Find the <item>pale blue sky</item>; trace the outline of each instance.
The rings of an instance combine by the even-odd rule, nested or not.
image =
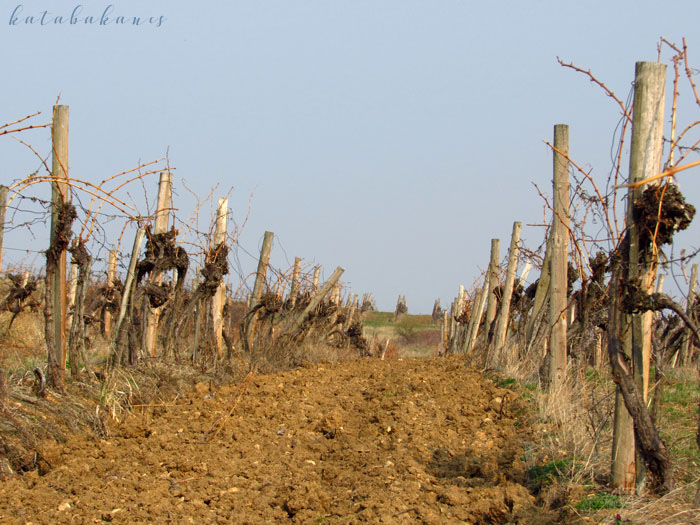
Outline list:
[[[624,100],[629,94],[636,60],[656,60],[656,45],[661,35],[676,43],[687,36],[692,63],[700,68],[700,2],[674,1],[672,9],[656,2],[477,2],[450,0],[114,1],[111,16],[165,17],[161,27],[146,24],[138,27],[67,25],[10,25],[10,17],[20,2],[1,0],[0,42],[3,52],[0,123],[41,109],[45,122],[58,95],[71,108],[70,163],[73,176],[94,181],[169,153],[178,192],[175,203],[183,219],[191,210],[181,180],[203,197],[218,182],[222,193],[233,187],[230,204],[235,221],[244,219],[252,191],[252,209],[240,245],[254,254],[266,229],[277,235],[272,264],[287,267],[296,255],[324,266],[326,277],[338,264],[347,269],[343,278],[355,293],[373,292],[381,309],[393,309],[398,294],[406,295],[410,312],[429,312],[436,297],[448,304],[460,284],[470,285],[487,262],[491,237],[501,237],[504,257],[513,221],[542,223],[542,203],[531,182],[549,191],[552,156],[542,141],[550,140],[554,123],[570,124],[571,155],[603,182],[610,168],[610,149],[620,110],[585,78],[557,65],[556,56],[591,70]],[[38,163],[26,149],[7,137],[0,137],[1,177],[5,183],[35,170]],[[21,3],[23,16],[51,13],[68,17],[79,2],[44,0]],[[700,204],[700,178],[691,171],[679,178],[689,201]],[[542,229],[525,226],[522,236],[531,249],[541,244]],[[80,16],[100,16],[110,2],[84,2]],[[50,151],[45,131],[25,136],[42,152]],[[697,227],[678,237],[679,246],[699,246]],[[700,109],[690,104],[683,106],[682,122],[698,120]],[[239,257],[245,273],[254,271],[255,261],[242,251]],[[25,247],[28,243],[13,233],[5,240],[8,247]],[[691,96],[686,83],[681,96]],[[156,188],[155,176],[146,185]],[[38,238],[34,248],[45,248]]]

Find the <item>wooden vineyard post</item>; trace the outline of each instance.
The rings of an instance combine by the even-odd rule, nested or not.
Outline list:
[[[397,301],[394,318],[395,320],[399,318],[399,316],[408,312],[406,300],[405,296],[399,294]]]
[[[299,285],[301,262],[301,257],[295,257],[292,279],[289,298],[291,310],[295,307],[297,299],[299,292]]]
[[[354,303],[356,294],[352,293],[349,293],[346,299],[344,307],[346,310],[350,308]]]
[[[288,334],[293,334],[304,322],[309,315],[319,304],[330,291],[335,288],[340,278],[344,271],[343,267],[337,267],[327,282],[312,296],[310,301],[306,308],[293,320],[289,327],[285,332]]]
[[[72,263],[70,269],[67,286],[68,290],[67,296],[66,315],[66,326],[69,331],[72,324],[77,286],[78,276],[78,265]]]
[[[347,315],[343,329],[346,333],[352,325],[353,319],[357,308],[354,301],[353,301],[347,309]]]
[[[8,187],[4,185],[0,185],[0,275],[2,271],[2,267],[4,240],[4,232],[6,209]]]
[[[665,280],[665,274],[660,274],[657,279],[656,287],[655,289],[655,293],[663,293],[664,284]]]
[[[144,228],[139,228],[136,233],[129,265],[122,295],[116,324],[112,334],[111,364],[113,365],[121,363],[121,353],[117,351],[120,333],[123,322],[126,315],[135,277],[137,262],[145,234]]]
[[[3,185],[0,185],[0,275],[2,270],[3,239],[5,218],[6,205],[7,187]],[[4,359],[0,359],[0,403],[4,402],[4,398],[7,394],[7,386],[4,367]]]
[[[314,269],[313,279],[312,284],[312,292],[316,292],[318,289],[320,276],[321,268],[320,266],[316,266]]]
[[[154,235],[165,233],[168,227],[170,215],[172,189],[170,172],[162,172],[160,175],[157,205],[155,216],[155,222],[153,230]],[[146,351],[152,358],[156,357],[157,347],[156,348],[158,327],[162,307],[153,308],[149,305],[147,309],[146,318],[146,332],[145,339]],[[163,275],[159,272],[151,275],[151,281],[155,284],[160,284]]]
[[[528,353],[533,343],[538,330],[541,318],[549,295],[551,268],[551,230],[547,241],[545,255],[530,315],[526,325],[526,337],[527,343],[526,354]]]
[[[71,251],[71,270],[76,269],[75,277],[71,285],[71,302],[72,316],[67,345],[71,368],[72,379],[81,380],[80,362],[85,368],[86,372],[90,374],[90,368],[86,356],[85,311],[85,300],[92,262],[92,258],[85,248],[84,242],[74,239]]]
[[[107,290],[111,293],[114,288],[114,284],[116,280],[117,254],[117,250],[110,250],[108,259],[107,278]],[[112,313],[109,308],[105,308],[103,321],[104,327],[105,338],[109,339],[111,337],[112,329]]]
[[[630,151],[629,180],[631,184],[661,172],[666,66],[660,63],[646,62],[636,62],[635,73],[632,131]],[[613,487],[631,493],[636,487],[642,490],[646,475],[641,461],[635,462],[635,452],[634,423],[617,388],[613,443],[612,478]],[[632,358],[634,379],[646,403],[648,394],[649,369],[651,350],[651,325],[654,313],[650,312],[621,315],[620,334],[612,334],[621,338],[624,351]],[[642,196],[645,186],[636,189],[630,188],[628,196],[627,219],[627,233],[629,241],[629,258],[627,262],[627,282],[636,284],[644,292],[650,293],[653,289],[658,260],[658,252],[652,247],[640,247],[640,230],[633,213],[633,203]]]
[[[432,316],[431,316],[433,324],[437,324],[439,320],[441,309],[440,299],[439,298],[435,300],[432,312]]]
[[[448,335],[448,343],[446,349],[447,354],[451,353],[453,350],[454,337],[455,333],[456,323],[455,319],[456,313],[456,308],[457,300],[456,298],[452,301],[449,313],[449,324],[447,333]]]
[[[223,342],[223,310],[226,297],[226,286],[222,279],[214,295],[211,299],[211,310],[212,314],[215,348],[220,359],[223,354],[222,350]],[[214,237],[214,250],[220,249],[225,244],[227,232],[228,203],[228,198],[220,198],[218,202],[216,222],[216,227]]]
[[[474,301],[474,305],[468,326],[467,337],[465,343],[464,351],[467,355],[472,351],[477,338],[479,326],[480,324],[489,290],[488,287],[489,286],[488,275],[485,279],[483,287],[479,289]]]
[[[447,310],[443,310],[443,318],[441,326],[441,353],[445,352],[448,346],[449,328],[449,317],[448,319],[449,314]]]
[[[66,205],[69,201],[69,186],[67,182],[69,167],[68,163],[69,107],[64,105],[54,106],[52,132],[52,194],[50,247],[47,253],[46,280],[46,308],[45,313],[48,354],[48,381],[50,386],[60,390],[64,390],[65,380],[66,348],[66,250],[69,239],[61,238],[66,234],[57,230],[68,221],[66,215]]]
[[[691,273],[689,283],[689,290],[687,296],[686,312],[690,317],[693,304],[695,298],[695,288],[697,283],[698,269],[698,264],[693,264],[691,268]],[[682,360],[683,366],[689,366],[691,362],[694,345],[691,343],[693,338],[691,334],[690,329],[686,328],[681,352],[682,354]]]
[[[271,249],[274,236],[273,232],[266,231],[263,240],[253,289],[250,301],[249,312],[256,308],[260,301],[262,296]],[[249,325],[245,331],[242,338],[246,351],[251,352],[256,328],[257,313],[253,313],[249,321]]]
[[[532,269],[532,264],[531,262],[527,262],[521,273],[520,277],[519,277],[517,282],[518,286],[520,286],[524,287],[525,284],[530,272]]]
[[[200,343],[201,321],[201,301],[197,301],[195,305],[194,336],[194,345],[192,358],[193,362],[197,360],[197,354],[199,347]],[[193,287],[195,290],[201,281],[201,269],[197,266],[195,273],[195,282],[193,283]]]
[[[516,274],[519,248],[518,245],[522,226],[522,222],[514,222],[509,250],[509,259],[506,277],[501,302],[501,306],[497,322],[494,338],[495,356],[497,360],[503,353],[506,340],[510,314],[510,305]]]
[[[567,280],[568,258],[569,216],[569,181],[568,164],[569,142],[569,129],[567,125],[557,124],[554,128],[553,177],[553,215],[551,235],[551,258],[550,305],[549,378],[550,388],[554,391],[562,384],[566,376],[567,358]]]
[[[499,278],[498,271],[500,256],[500,239],[491,239],[491,244],[490,259],[488,273],[488,281],[489,287],[487,303],[486,322],[486,330],[489,331],[493,322],[495,319],[498,306],[498,301],[496,295],[496,289],[499,283]]]

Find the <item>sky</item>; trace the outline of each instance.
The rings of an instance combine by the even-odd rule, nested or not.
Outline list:
[[[501,257],[505,258],[513,221],[523,221],[523,242],[532,250],[542,244],[546,215],[535,185],[551,195],[552,157],[544,141],[551,141],[554,123],[570,125],[570,157],[605,184],[621,109],[585,76],[559,66],[557,57],[591,71],[624,101],[630,96],[636,60],[655,61],[660,36],[678,44],[687,37],[690,62],[700,68],[699,2],[679,1],[667,8],[650,1],[473,2],[464,0],[326,0],[132,1],[0,1],[0,46],[3,50],[0,125],[41,110],[36,122],[49,122],[54,101],[70,106],[70,175],[93,183],[167,154],[175,182],[174,206],[181,221],[190,216],[198,198],[215,197],[201,204],[198,228],[206,231],[216,198],[228,195],[232,224],[243,225],[229,279],[234,290],[253,271],[265,230],[275,232],[271,264],[286,269],[298,255],[307,267],[320,263],[327,278],[338,265],[346,269],[342,279],[350,292],[373,292],[380,310],[393,310],[398,294],[405,295],[410,313],[429,313],[436,298],[449,305],[461,283],[470,288],[488,263],[491,238],[501,238]],[[34,225],[31,230],[17,228],[6,235],[4,264],[42,264],[46,225]],[[0,183],[9,184],[40,168],[38,157],[11,136],[0,136]],[[143,191],[156,198],[157,173],[130,187],[128,197],[144,215]],[[681,84],[679,122],[700,120],[687,81]],[[700,179],[695,169],[677,177],[689,202],[700,203]],[[50,136],[45,128],[18,135],[44,156],[50,152]],[[677,236],[674,252],[699,246],[697,225]],[[105,223],[108,247],[117,241],[123,221]],[[140,18],[141,25],[119,24],[119,17]],[[31,189],[46,198],[51,191],[36,185]],[[127,253],[130,239],[120,248]]]

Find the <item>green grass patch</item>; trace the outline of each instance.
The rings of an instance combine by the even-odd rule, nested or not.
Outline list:
[[[665,386],[663,398],[663,402],[686,408],[690,406],[696,406],[700,397],[700,386],[695,382],[672,382]]]
[[[661,409],[657,422],[657,426],[661,437],[668,447],[672,459],[676,466],[676,474],[681,482],[688,483],[694,481],[700,471],[700,451],[695,441],[698,421],[698,402],[700,398],[700,387],[695,375],[671,370],[669,381],[664,387]]]
[[[612,509],[616,509],[622,506],[621,498],[617,495],[605,493],[601,493],[592,495],[585,498],[578,502],[575,506],[578,510],[587,511],[591,510]]]
[[[527,470],[526,474],[529,480],[537,484],[544,484],[563,477],[570,471],[572,464],[572,458],[564,458],[566,459],[556,460],[548,462],[543,465],[536,465]]]
[[[363,326],[375,327],[390,326],[394,324],[394,313],[390,312],[367,312],[363,318]]]
[[[510,388],[516,385],[516,379],[512,378],[502,378],[494,382],[499,388]]]
[[[404,323],[409,324],[417,329],[439,329],[439,326],[433,324],[431,315],[422,315],[401,314],[397,320],[393,312],[368,312],[364,314],[363,323],[366,326],[373,327],[396,326]]]

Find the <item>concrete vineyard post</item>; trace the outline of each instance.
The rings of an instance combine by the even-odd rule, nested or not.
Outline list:
[[[549,379],[550,387],[556,389],[565,379],[567,363],[567,280],[568,258],[569,216],[569,175],[568,168],[569,138],[569,129],[567,125],[559,124],[554,126],[553,179],[553,214],[551,234],[551,259],[550,304]]]

